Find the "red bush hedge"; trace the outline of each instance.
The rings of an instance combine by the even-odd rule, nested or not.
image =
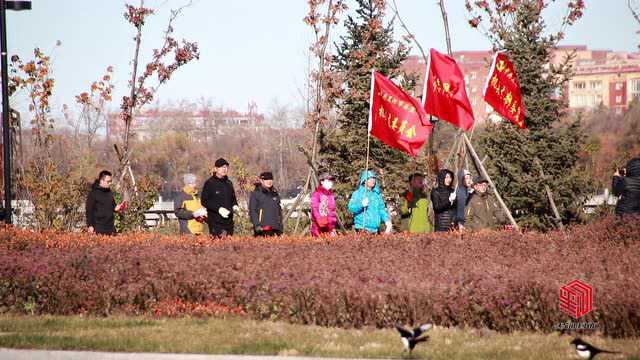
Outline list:
[[[579,321],[597,321],[602,332],[615,337],[640,336],[640,220],[607,218],[598,222],[573,228],[565,234],[557,232],[517,234],[509,232],[484,232],[472,234],[450,234],[370,236],[355,234],[334,239],[283,238],[267,239],[234,238],[224,240],[139,234],[105,237],[82,234],[40,233],[10,229],[0,230],[0,310],[56,314],[110,314],[115,311],[128,313],[210,315],[228,312],[247,313],[257,318],[284,319],[294,322],[345,327],[375,326],[385,327],[397,322],[410,323],[430,319],[439,325],[486,327],[500,331],[531,330],[552,331],[555,324],[569,320],[559,309],[559,287],[577,277],[594,286],[594,310]]]

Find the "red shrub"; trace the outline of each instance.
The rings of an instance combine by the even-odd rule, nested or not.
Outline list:
[[[560,286],[578,277],[594,287],[594,310],[580,321],[597,321],[605,335],[620,337],[640,336],[640,271],[637,265],[640,252],[640,219],[621,221],[613,217],[599,222],[573,228],[565,234],[559,232],[515,234],[510,232],[483,232],[471,234],[449,234],[370,236],[355,234],[333,239],[321,239],[284,237],[271,239],[234,238],[222,240],[140,234],[106,237],[83,234],[38,233],[11,229],[0,231],[0,310],[27,311],[56,314],[90,313],[107,315],[115,311],[152,314],[160,316],[191,315],[205,316],[232,313],[246,313],[260,319],[283,319],[300,323],[347,327],[371,326],[386,327],[396,322],[413,323],[429,319],[440,325],[486,327],[501,331],[528,330],[552,331],[555,324],[569,319],[558,308]]]

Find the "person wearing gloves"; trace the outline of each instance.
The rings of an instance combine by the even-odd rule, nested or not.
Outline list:
[[[337,221],[336,212],[336,205],[334,196],[332,190],[334,182],[333,176],[328,173],[322,173],[319,178],[320,184],[311,197],[311,218],[312,222],[311,227],[311,235],[317,237],[321,235],[336,236],[336,225]]]
[[[183,176],[184,186],[182,190],[174,200],[174,212],[179,222],[180,234],[202,235],[204,228],[203,223],[207,217],[206,210],[202,206],[201,202],[196,189],[197,178],[194,174],[188,173]]]
[[[254,236],[270,236],[281,235],[283,230],[282,218],[282,214],[279,194],[273,186],[273,176],[271,172],[264,172],[260,174],[259,181],[254,190],[250,195],[249,204],[249,216],[254,228]]]
[[[359,187],[351,196],[348,206],[349,211],[354,214],[355,231],[366,231],[372,233],[380,233],[380,223],[385,222],[385,233],[390,233],[392,229],[392,224],[384,203],[382,195],[377,183],[376,175],[371,171],[363,171],[360,176]]]
[[[438,172],[437,179],[437,186],[431,191],[431,199],[435,215],[435,223],[434,230],[437,232],[453,230],[456,213],[456,208],[457,204],[456,199],[456,193],[453,186],[454,177],[454,173],[447,169],[442,169]]]
[[[229,235],[233,235],[234,230],[233,211],[239,212],[239,210],[234,189],[232,182],[228,178],[229,164],[224,158],[219,158],[214,164],[214,173],[204,184],[201,196],[202,205],[207,209],[207,220],[210,236],[219,237]]]

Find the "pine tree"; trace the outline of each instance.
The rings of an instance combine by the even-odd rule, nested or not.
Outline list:
[[[406,90],[414,88],[416,79],[415,75],[406,75],[399,68],[408,55],[409,50],[405,43],[397,43],[393,36],[393,23],[383,25],[384,1],[376,0],[357,0],[358,6],[355,17],[349,15],[345,21],[346,35],[341,37],[336,54],[333,58],[332,71],[338,72],[343,80],[342,84],[341,95],[334,99],[337,112],[337,128],[321,130],[319,155],[322,167],[332,172],[337,177],[338,183],[335,190],[339,204],[338,208],[342,211],[352,191],[357,188],[359,175],[365,168],[371,75],[372,68],[392,79],[398,79]],[[378,172],[387,202],[397,197],[401,190],[406,186],[408,174],[419,168],[418,162],[400,151],[390,148],[371,136],[370,147],[369,169]]]
[[[507,121],[488,126],[486,131],[480,137],[479,143],[489,158],[487,162],[490,174],[517,222],[527,229],[548,230],[554,228],[553,213],[543,185],[549,185],[563,222],[568,223],[578,219],[585,198],[592,190],[587,176],[578,165],[578,155],[584,144],[585,139],[578,120],[568,124],[561,121],[567,114],[567,104],[559,90],[563,89],[571,74],[570,57],[557,66],[551,65],[551,53],[560,35],[546,35],[539,0],[520,1],[516,9],[502,9],[511,13],[506,17],[512,20],[510,25],[497,25],[493,23],[491,38],[497,50],[504,50],[516,68],[527,113],[525,119],[527,130],[521,130]],[[545,177],[542,177],[536,159],[540,161]]]

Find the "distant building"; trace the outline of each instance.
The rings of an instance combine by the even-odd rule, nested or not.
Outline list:
[[[575,57],[573,63],[575,73],[565,90],[564,95],[571,109],[587,109],[602,106],[613,109],[619,113],[627,109],[630,102],[636,97],[640,96],[640,53],[619,52],[608,50],[590,50],[584,45],[577,46],[560,46],[553,53],[551,59],[552,64],[558,64],[569,54],[575,52]],[[492,112],[491,107],[484,102],[483,92],[493,53],[489,51],[457,51],[452,54],[465,76],[467,94],[477,121],[482,123]],[[422,93],[426,65],[421,56],[409,56],[402,65],[405,72],[413,72],[419,75],[418,84],[412,94],[416,97],[420,97]]]
[[[575,109],[587,109],[602,106],[612,109],[619,113],[627,109],[631,101],[640,95],[640,53],[617,52],[605,50],[588,50],[585,45],[557,52],[556,56],[564,55],[572,50],[576,50],[576,58],[574,62],[575,74],[568,84],[567,94],[570,108]]]
[[[166,132],[184,133],[195,138],[205,138],[212,135],[220,135],[239,127],[246,127],[257,128],[265,126],[265,116],[258,113],[256,105],[251,102],[246,113],[241,113],[234,110],[212,110],[208,109],[192,111],[182,110],[167,110],[151,109],[134,116],[131,127],[132,133],[135,138],[142,140],[151,138]],[[107,125],[107,137],[115,137],[122,136],[124,129],[124,124],[119,113],[108,114]]]

